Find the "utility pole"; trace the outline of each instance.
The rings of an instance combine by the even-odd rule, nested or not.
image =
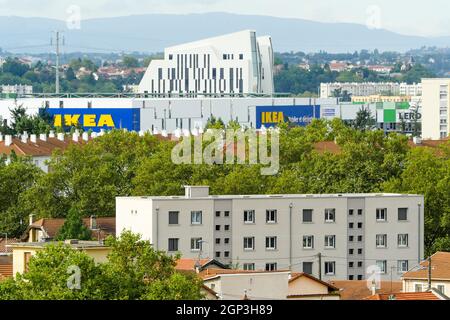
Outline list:
[[[432,287],[432,260],[431,255],[428,259],[428,291],[431,291]]]
[[[59,75],[60,67],[60,48],[61,40],[60,33],[59,31],[55,31],[56,39],[55,45],[56,61],[56,67],[55,65],[56,72],[55,89],[55,93],[58,94],[60,93],[60,73]]]
[[[318,255],[319,267],[319,280],[322,280],[322,255],[319,251]]]

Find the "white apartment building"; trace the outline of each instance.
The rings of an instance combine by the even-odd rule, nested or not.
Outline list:
[[[184,258],[210,257],[245,270],[287,270],[311,274],[323,280],[351,280],[366,279],[367,267],[379,265],[382,279],[398,278],[423,257],[423,196],[417,195],[383,194],[288,195],[257,195],[215,196],[209,195],[209,187],[197,187],[187,186],[185,196],[161,197],[117,197],[116,202],[116,230],[119,235],[124,229],[139,233],[153,244],[155,249],[173,253],[181,253]]]
[[[396,83],[389,82],[375,83],[368,82],[364,83],[342,83],[336,82],[334,83],[321,83],[320,88],[320,98],[326,98],[333,97],[336,90],[346,91],[350,94],[354,96],[360,96],[381,95],[385,94],[389,92],[393,95],[400,95],[400,84]]]
[[[450,78],[444,78],[440,79],[422,79],[423,92],[422,97],[422,110],[423,115],[422,120],[422,139],[431,139],[436,140],[446,138],[449,136],[449,130],[450,114],[449,110],[450,102]]]
[[[399,94],[402,96],[410,96],[414,97],[421,96],[422,94],[422,84],[420,83],[409,84],[405,83],[401,83],[400,85]]]
[[[17,85],[4,85],[0,86],[0,93],[5,94],[16,94],[20,95],[27,94],[32,94],[33,92],[33,86],[29,85],[23,85],[19,84]]]
[[[255,93],[271,95],[274,91],[273,78],[273,69],[274,61],[271,36],[256,37],[256,31],[247,30],[239,32],[165,48],[164,60],[152,60],[139,86],[139,92],[154,94],[190,94],[194,95],[209,94],[236,94]]]

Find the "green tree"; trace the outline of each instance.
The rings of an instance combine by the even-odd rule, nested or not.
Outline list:
[[[374,128],[376,122],[374,118],[371,113],[370,108],[366,108],[362,107],[357,113],[356,118],[353,123],[354,128],[362,131],[369,130]]]
[[[56,240],[66,240],[70,239],[87,240],[91,240],[91,232],[83,223],[82,216],[78,210],[74,208],[71,208],[68,213],[65,221],[63,225],[56,236]]]

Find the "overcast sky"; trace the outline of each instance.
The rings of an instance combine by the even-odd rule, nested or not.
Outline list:
[[[351,22],[375,26],[404,34],[430,36],[450,36],[450,0],[444,0],[315,0],[0,0],[0,15],[6,16],[11,15],[19,16],[48,17],[64,20],[69,16],[68,9],[72,5],[77,5],[81,10],[81,19],[151,13],[174,13],[179,14],[213,12],[229,12],[241,14],[253,14],[306,19],[325,22]]]

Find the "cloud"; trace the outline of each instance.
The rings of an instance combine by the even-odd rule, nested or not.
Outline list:
[[[311,0],[169,0],[12,0],[0,0],[0,11],[2,15],[30,16],[49,17],[63,20],[68,18],[67,8],[73,5],[79,6],[81,10],[81,18],[85,19],[147,13],[172,13],[179,14],[213,12],[221,11],[242,14],[253,14],[306,19],[325,22],[348,22],[364,24],[368,21],[368,8],[375,6],[379,8],[380,18],[379,23],[380,27],[405,34],[422,35],[449,35],[450,23],[448,17],[448,13],[450,9],[450,0],[432,0],[432,6],[429,1],[409,0]]]

